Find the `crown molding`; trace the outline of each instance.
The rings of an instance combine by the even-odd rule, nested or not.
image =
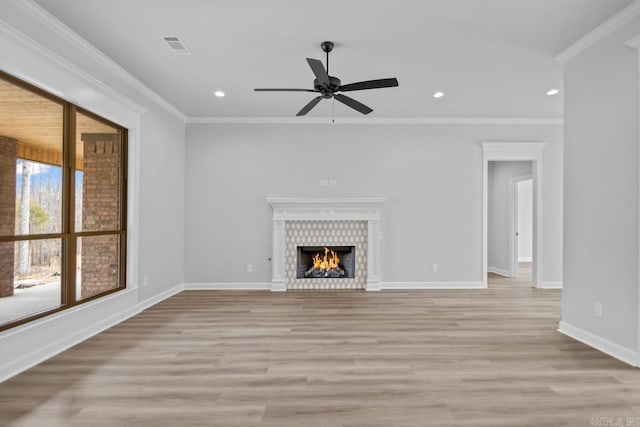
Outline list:
[[[564,122],[563,118],[506,117],[403,117],[341,118],[333,119],[329,117],[312,118],[306,117],[223,117],[206,116],[202,117],[188,117],[186,124],[330,124],[334,125],[349,124],[372,124],[395,125],[401,124],[430,125],[547,125],[562,126]]]
[[[189,124],[385,124],[389,125],[398,124],[465,125],[563,125],[563,118],[511,117],[414,117],[392,118],[339,118],[334,121],[330,118],[270,117],[189,117],[134,76],[35,2],[31,0],[9,0],[40,23],[68,42],[153,102],[157,104],[182,122]],[[31,45],[37,44],[40,52],[59,63],[64,62],[67,68],[73,67],[75,74],[83,74],[84,78],[89,78],[103,89],[108,89],[107,85],[32,40],[28,39]],[[640,11],[640,0],[637,1],[625,9],[616,16],[635,5],[637,10],[632,17]],[[118,93],[117,98],[122,101],[125,97]],[[23,42],[28,38],[19,33]],[[115,94],[114,89],[109,89],[110,93]],[[128,104],[133,104],[129,99]],[[138,106],[138,110],[143,107]]]
[[[33,50],[39,55],[60,66],[82,79],[91,85],[98,88],[103,92],[127,106],[139,114],[145,114],[148,110],[110,87],[100,80],[88,73],[73,64],[12,27],[4,21],[0,20],[0,34],[4,34],[9,38],[13,39],[27,48]],[[0,59],[0,69],[5,71],[30,83],[71,102],[78,104],[78,100],[73,99],[69,99],[63,94],[54,89],[48,87],[42,83],[34,80],[20,71],[8,66]]]
[[[169,102],[139,80],[94,46],[87,41],[39,5],[32,0],[11,0],[14,4],[68,42],[139,92],[147,98],[161,107],[185,124],[187,120],[187,116]]]
[[[554,58],[557,62],[565,63],[578,55],[606,37],[639,15],[640,15],[640,0],[636,0],[613,16],[577,41]]]
[[[625,44],[626,46],[637,49],[640,49],[640,34],[625,42]]]

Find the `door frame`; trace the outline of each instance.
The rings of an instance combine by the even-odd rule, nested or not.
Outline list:
[[[518,240],[519,235],[518,230],[518,220],[519,212],[518,203],[519,199],[518,188],[518,183],[533,179],[533,174],[525,175],[511,178],[509,182],[510,218],[510,274],[512,278],[517,276],[519,258],[518,249]]]
[[[483,173],[482,186],[482,262],[481,281],[484,288],[488,287],[487,275],[488,271],[488,171],[489,161],[532,161],[533,199],[533,249],[532,282],[533,287],[540,288],[542,281],[542,218],[543,182],[543,150],[547,143],[542,142],[492,142],[488,141],[480,143],[483,149],[482,164]]]

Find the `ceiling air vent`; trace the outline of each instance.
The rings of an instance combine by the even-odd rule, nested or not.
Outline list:
[[[187,47],[183,41],[177,36],[163,36],[162,38],[166,44],[167,44],[174,54],[183,55],[190,55],[191,51]]]

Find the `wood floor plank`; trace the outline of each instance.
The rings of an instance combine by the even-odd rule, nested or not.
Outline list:
[[[279,426],[538,426],[590,426],[593,417],[640,417],[640,371],[556,332],[560,314],[560,290],[535,290],[522,281],[491,276],[489,290],[388,291],[373,294],[360,291],[300,291],[280,293],[253,291],[186,291],[167,300],[0,385],[0,426]]]

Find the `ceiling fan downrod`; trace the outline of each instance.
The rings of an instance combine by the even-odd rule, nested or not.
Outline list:
[[[334,46],[334,43],[330,41],[325,41],[321,43],[321,46],[322,50],[326,53],[326,71],[328,75],[329,73],[329,53],[333,50]]]

